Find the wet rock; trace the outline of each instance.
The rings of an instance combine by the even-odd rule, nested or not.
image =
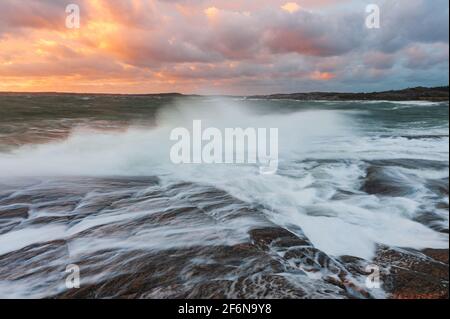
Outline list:
[[[428,187],[438,195],[444,196],[448,196],[449,194],[449,179],[447,178],[443,179],[433,180],[429,180],[427,181]]]
[[[38,244],[34,244],[19,250],[0,255],[0,281],[18,281],[23,280],[31,289],[34,281],[43,285],[48,281],[50,282],[49,287],[55,283],[64,283],[65,271],[66,265],[59,265],[55,261],[60,260],[64,260],[70,263],[68,247],[66,242],[61,240]],[[55,280],[55,275],[60,281]]]
[[[79,263],[83,277],[87,279],[80,289],[70,290],[54,295],[57,298],[308,298],[312,296],[325,298],[339,295],[344,298],[350,298],[349,291],[359,289],[343,275],[334,281],[314,280],[308,278],[305,273],[291,263],[290,257],[279,253],[289,249],[299,249],[310,241],[299,238],[285,229],[273,227],[250,230],[251,242],[228,246],[216,246],[194,247],[161,251],[139,251],[129,252],[105,251],[89,257],[85,257]],[[329,267],[328,256],[309,246],[303,251],[303,255],[315,253],[315,259],[320,266]],[[89,283],[89,278],[97,276],[99,272],[105,274],[102,279]],[[101,260],[108,260],[107,265]]]
[[[449,234],[448,222],[448,219],[447,219],[435,212],[423,212],[414,218],[414,220],[427,226],[436,231]]]
[[[449,210],[449,204],[445,202],[441,202],[437,204],[436,207],[438,209]]]
[[[392,196],[403,196],[411,192],[411,187],[408,187],[406,182],[400,179],[400,177],[395,175],[395,173],[389,171],[385,168],[376,166],[372,166],[367,169],[367,174],[362,190],[369,194],[383,195]]]
[[[372,298],[371,294],[357,284],[355,284],[352,273],[345,269],[339,261],[332,258],[323,252],[313,246],[311,242],[303,235],[299,236],[295,235],[287,230],[282,228],[270,227],[271,228],[256,229],[249,232],[254,244],[263,249],[270,250],[275,252],[282,256],[282,260],[287,263],[289,269],[295,269],[303,273],[315,273],[320,275],[325,282],[342,289],[341,294],[349,298]]]
[[[0,210],[0,220],[2,219],[19,218],[24,219],[28,218],[28,207],[16,207],[18,208],[13,208]]]
[[[426,249],[422,251],[422,253],[434,260],[445,264],[449,264],[449,250],[445,249]]]
[[[4,234],[12,230],[17,226],[21,224],[22,220],[20,219],[1,219],[0,217],[0,235]]]
[[[270,255],[262,252],[250,243],[232,246],[194,247],[189,249],[154,252],[137,251],[133,253],[106,255],[114,259],[113,265],[107,265],[107,271],[112,275],[94,284],[85,283],[80,289],[69,290],[54,297],[60,298],[205,298],[210,298],[271,297],[285,298],[303,295],[303,290],[292,285],[288,280],[272,274],[278,272],[282,272],[284,268],[280,263],[272,259]],[[82,275],[86,277],[94,276],[97,269],[89,258],[80,264]]]
[[[33,218],[25,223],[24,226],[29,225],[45,225],[54,224],[52,225],[61,224],[68,224],[72,218],[70,217],[72,216],[43,216],[41,217]]]
[[[370,262],[364,259],[352,256],[340,256],[338,260],[339,260],[346,270],[355,276],[366,276],[370,274],[370,272],[366,271],[366,267],[370,264]]]
[[[36,187],[14,195],[22,203],[16,207],[30,206],[34,212],[49,212],[45,215],[33,214],[24,220],[18,218],[2,219],[0,213],[0,233],[13,227],[44,227],[48,225],[68,226],[67,239],[34,244],[0,256],[0,279],[16,287],[26,285],[29,296],[64,298],[373,298],[360,282],[367,274],[364,267],[370,262],[351,256],[335,258],[314,247],[299,227],[282,228],[272,223],[265,217],[264,209],[241,201],[222,191],[209,186],[181,182],[161,187],[146,179],[131,182],[125,178],[99,180],[89,179],[66,184],[55,181],[42,190]],[[378,256],[388,292],[393,296],[402,297],[415,292],[419,295],[439,295],[445,282],[445,272],[441,265],[448,265],[448,254],[433,249],[422,252],[401,251],[385,248]],[[71,263],[79,264],[81,272],[81,289],[65,289],[65,267]],[[200,240],[189,242],[197,235],[183,237],[186,225],[200,228]],[[424,291],[408,283],[415,277],[420,278]],[[239,225],[239,241],[231,242],[235,225]],[[135,234],[153,234],[162,228],[162,232],[155,235],[140,237]],[[79,232],[75,227],[81,222]],[[202,232],[213,229],[211,234]],[[150,242],[154,238],[157,244]]]
[[[390,294],[391,298],[398,299],[448,299],[449,278],[448,249],[440,250],[432,250],[428,249],[421,252],[412,250],[404,250],[381,247],[378,251],[374,263],[381,266],[383,269],[381,278],[383,283],[383,288]]]
[[[251,230],[249,233],[252,240],[255,245],[264,249],[270,248],[272,246],[280,247],[303,246],[310,246],[312,245],[308,239],[304,238],[300,238],[295,235],[287,230],[279,227],[267,227],[269,228],[255,229]]]
[[[373,166],[382,167],[400,167],[410,169],[421,169],[425,168],[429,169],[442,170],[448,168],[448,162],[442,161],[424,159],[420,159],[414,158],[415,159],[401,158],[395,159],[388,159],[374,160],[367,162]],[[391,138],[391,135],[387,136]]]

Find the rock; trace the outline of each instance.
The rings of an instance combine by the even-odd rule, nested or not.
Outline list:
[[[54,296],[56,298],[193,298],[199,299],[224,298],[264,298],[292,298],[304,296],[304,292],[301,288],[294,285],[282,276],[273,274],[286,270],[280,262],[273,259],[270,255],[259,250],[250,243],[232,246],[192,247],[193,248],[156,252],[136,251],[132,253],[104,253],[113,259],[111,264],[106,265],[102,270],[112,274],[94,283],[82,283],[80,289],[68,290]],[[88,257],[84,263],[80,263],[82,278],[96,275],[98,266],[94,266]]]
[[[269,228],[256,229],[250,230],[249,234],[254,244],[259,247],[266,249],[274,245],[277,247],[308,246],[312,245],[306,237],[300,238],[295,235],[287,230],[279,227],[267,227]]]
[[[28,207],[19,207],[17,208],[13,208],[4,210],[0,210],[0,219],[20,218],[24,219],[28,218]]]
[[[424,254],[437,261],[441,262],[445,264],[449,264],[449,250],[447,249],[426,249],[422,251]]]
[[[448,86],[446,87],[432,87],[434,88],[420,87],[411,88],[400,90],[394,90],[381,92],[363,93],[347,93],[325,92],[298,93],[288,94],[278,94],[258,96],[250,96],[247,98],[270,99],[282,99],[305,100],[329,100],[334,101],[359,100],[402,101],[420,100],[431,101],[449,101],[449,95]]]
[[[381,278],[383,283],[383,288],[390,294],[391,298],[398,299],[448,299],[449,274],[448,255],[448,249],[438,250],[433,250],[427,249],[422,252],[410,250],[403,250],[383,247],[378,250],[374,263],[381,266],[383,269]]]
[[[216,246],[194,247],[161,251],[138,251],[130,252],[106,251],[90,257],[86,256],[79,262],[82,278],[87,278],[80,289],[68,290],[54,295],[53,298],[194,298],[198,299],[225,298],[321,298],[341,296],[343,298],[351,298],[350,291],[357,292],[363,298],[367,296],[346,277],[347,273],[341,269],[336,273],[340,274],[333,280],[310,279],[300,268],[307,268],[306,264],[295,266],[292,260],[297,257],[316,262],[316,267],[323,267],[322,272],[332,274],[331,270],[332,260],[322,252],[312,247],[306,238],[300,238],[285,229],[276,226],[250,230],[251,242],[228,246]],[[103,279],[89,283],[89,278],[97,276],[100,272],[104,274]],[[100,260],[108,260],[108,264],[97,262]]]
[[[444,196],[448,196],[449,194],[449,179],[447,178],[443,179],[439,179],[435,180],[430,179],[427,181],[427,185],[428,183],[430,189],[436,193],[436,194]]]
[[[406,186],[409,185],[401,180],[399,176],[396,176],[395,172],[393,172],[386,168],[375,166],[370,166],[367,171],[366,179],[362,188],[363,191],[369,194],[381,195],[394,196],[403,196],[411,192],[411,187]]]
[[[441,217],[438,213],[432,212],[424,212],[419,214],[413,219],[416,221],[429,227],[430,228],[439,232],[445,233],[449,233],[448,223],[446,219],[442,216]]]

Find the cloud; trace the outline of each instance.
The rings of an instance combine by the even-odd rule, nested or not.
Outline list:
[[[296,12],[300,10],[300,6],[297,3],[293,2],[289,2],[280,7],[284,10],[290,13],[292,13]]]
[[[82,0],[74,1],[81,6],[81,29],[69,30],[64,25],[66,0],[2,0],[0,4],[0,89],[43,90],[74,90],[124,92],[151,92],[164,91],[203,92],[209,89],[225,93],[264,93],[330,89],[334,90],[357,91],[434,83],[448,84],[448,2],[443,0],[418,0],[378,1],[381,9],[381,29],[367,29],[364,24],[366,16],[364,1],[304,0],[298,3],[281,0],[242,1],[222,0],[123,0],[119,1],[97,0]]]
[[[373,51],[375,52],[370,52],[365,54],[363,58],[364,59],[364,63],[367,67],[381,70],[386,69],[391,69],[397,60],[395,55],[394,54],[390,54],[378,51]]]
[[[412,69],[429,69],[436,66],[440,66],[444,67],[448,65],[449,55],[449,47],[441,43],[437,43],[432,45],[414,44],[408,47],[402,51],[403,55],[405,59],[404,64],[407,68]]]

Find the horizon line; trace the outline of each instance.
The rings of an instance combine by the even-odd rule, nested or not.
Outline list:
[[[235,94],[204,94],[190,93],[170,92],[148,93],[120,93],[98,92],[77,92],[55,91],[0,91],[0,95],[5,94],[49,94],[72,95],[113,95],[136,96],[164,95],[192,96],[205,97],[223,96],[228,97],[241,97],[264,96],[281,95],[304,94],[322,93],[349,94],[366,94],[379,93],[401,91],[411,89],[419,89],[417,88],[428,89],[449,88],[449,84],[445,85],[433,86],[420,86],[406,87],[402,89],[389,90],[377,91],[353,92],[335,91],[317,91],[299,92],[299,91],[288,93],[280,93],[254,94],[243,95]]]

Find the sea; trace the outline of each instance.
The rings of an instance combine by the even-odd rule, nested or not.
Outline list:
[[[342,260],[352,258],[359,263],[372,264],[380,247],[405,251],[420,251],[426,248],[448,249],[449,209],[448,185],[449,173],[449,102],[406,101],[308,101],[160,95],[11,94],[0,96],[0,298],[301,298],[387,298],[383,288],[372,291],[366,288],[366,274],[354,271]],[[277,174],[261,174],[258,164],[174,164],[170,158],[170,132],[177,127],[191,128],[194,120],[202,120],[205,126],[220,128],[278,128],[279,157]],[[67,282],[74,264],[79,271],[79,288],[70,287]]]

